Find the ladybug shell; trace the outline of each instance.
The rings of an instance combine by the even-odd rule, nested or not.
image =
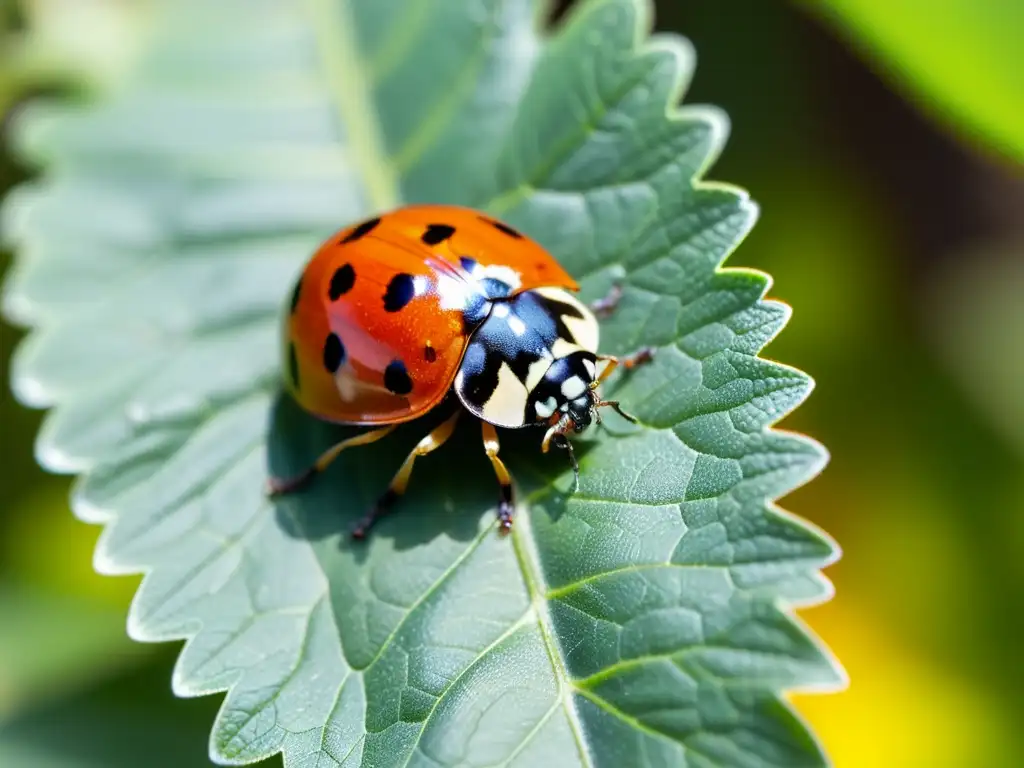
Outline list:
[[[546,285],[576,291],[578,285],[542,246],[505,225],[474,210],[450,206],[407,206],[336,233],[320,246],[297,281],[284,322],[286,388],[303,408],[323,420],[354,424],[386,424],[412,420],[434,407],[448,393],[472,332],[485,319],[490,308],[487,285],[499,285],[506,296]]]

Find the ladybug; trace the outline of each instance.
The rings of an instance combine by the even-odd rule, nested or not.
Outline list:
[[[652,359],[649,347],[621,360],[597,352],[599,333],[597,315],[609,315],[622,295],[620,287],[588,308],[573,295],[579,285],[544,248],[508,225],[474,210],[452,206],[413,204],[337,232],[320,246],[296,281],[282,327],[286,389],[303,409],[326,422],[374,427],[331,447],[306,471],[294,478],[270,480],[271,494],[293,491],[328,466],[342,450],[378,441],[403,423],[421,416],[444,403],[455,403],[456,411],[420,441],[407,458],[372,510],[352,530],[357,539],[405,492],[415,460],[439,448],[451,435],[464,410],[481,421],[484,448],[500,483],[499,521],[502,531],[511,530],[514,508],[512,478],[499,456],[498,428],[544,427],[541,450],[547,452],[551,443],[568,451],[578,490],[578,467],[567,435],[581,432],[600,417],[598,409],[609,406],[633,422],[616,401],[602,400],[596,389],[618,364],[629,368]]]

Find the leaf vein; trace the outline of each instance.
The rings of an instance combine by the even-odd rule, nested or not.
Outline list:
[[[430,598],[457,569],[464,562],[476,551],[486,536],[492,532],[492,526],[484,526],[473,541],[466,548],[424,592],[408,609],[406,613],[389,634],[374,657],[364,666],[351,665],[354,670],[361,671],[367,669],[380,660],[417,608]]]
[[[554,639],[547,624],[550,620],[547,616],[547,605],[539,585],[543,583],[540,573],[540,567],[535,555],[529,549],[529,543],[524,538],[532,527],[528,515],[523,515],[521,520],[512,532],[513,546],[528,593],[535,608],[539,631],[545,646],[559,690],[559,695],[563,703],[572,732],[583,763],[588,766],[593,766],[593,761],[586,747],[578,714],[572,704],[568,692],[568,682],[570,678]]]

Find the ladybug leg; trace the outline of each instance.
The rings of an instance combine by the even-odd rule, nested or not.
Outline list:
[[[595,390],[619,365],[625,369],[630,370],[653,360],[655,349],[651,347],[643,347],[635,352],[622,358],[609,355],[597,355],[597,360],[608,363],[595,381],[591,383],[590,388]]]
[[[461,411],[457,411],[424,437],[409,454],[391,481],[386,491],[378,500],[371,511],[360,520],[352,530],[353,538],[362,539],[378,518],[386,514],[394,503],[406,490],[415,461],[419,457],[424,456],[442,446],[452,435]]]
[[[620,405],[619,401],[604,400],[600,400],[593,404],[595,408],[610,407],[618,413],[623,418],[632,423],[637,423],[637,418],[622,409]]]
[[[288,478],[270,478],[268,485],[268,493],[273,496],[289,493],[296,490],[306,484],[314,477],[328,467],[343,450],[356,446],[369,444],[381,439],[394,430],[397,425],[389,425],[363,433],[339,442],[326,451],[306,470],[298,475]]]
[[[512,479],[507,469],[498,455],[500,447],[497,433],[493,425],[485,421],[481,421],[483,441],[487,456],[499,481],[501,497],[499,503],[497,512],[501,533],[508,533],[512,527],[514,508],[514,503]]]
[[[643,347],[620,359],[619,362],[625,369],[630,370],[641,365],[646,364],[652,361],[655,353],[655,347]]]
[[[619,365],[628,371],[651,361],[654,355],[654,347],[644,347],[621,359],[608,355],[598,355],[597,360],[606,362],[607,364],[600,374],[589,386],[593,392]],[[603,400],[595,391],[594,395],[595,399],[594,406],[596,415],[601,407],[610,407],[631,423],[637,423],[637,419],[622,409],[618,400]],[[599,416],[596,421],[600,422]]]
[[[590,306],[591,311],[599,318],[606,318],[612,315],[617,307],[623,296],[623,289],[619,283],[613,283],[606,296],[591,303]]]

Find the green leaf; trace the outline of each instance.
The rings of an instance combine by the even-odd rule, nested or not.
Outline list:
[[[917,0],[804,0],[804,4],[834,23],[874,60],[880,74],[902,87],[927,113],[942,119],[998,151],[1024,161],[1024,56],[1018,43],[1024,26],[1024,5],[1016,0],[943,0],[939,3],[928,3]]]
[[[589,0],[551,36],[539,32],[541,8],[528,0],[427,4],[406,0],[264,2],[257,16],[247,0],[160,3],[137,61],[95,104],[39,106],[20,121],[20,145],[53,169],[44,182],[20,190],[8,204],[9,233],[23,254],[7,291],[7,311],[37,328],[15,357],[14,386],[25,402],[54,407],[39,437],[38,454],[50,468],[83,473],[72,502],[79,517],[106,524],[96,562],[105,572],[146,572],[128,621],[133,638],[150,641],[189,638],[172,680],[180,696],[229,691],[210,741],[214,761],[243,764],[283,751],[290,765],[823,765],[820,748],[780,696],[781,689],[840,686],[843,672],[788,611],[831,594],[819,571],[838,550],[822,533],[778,510],[772,501],[815,475],[826,452],[809,438],[769,429],[809,394],[806,375],[755,355],[785,325],[789,308],[764,299],[769,279],[758,272],[717,269],[754,222],[755,208],[740,189],[696,182],[725,142],[726,118],[712,108],[673,108],[693,68],[693,51],[678,37],[644,38],[650,9],[638,0]],[[602,348],[616,355],[647,343],[659,347],[655,363],[612,381],[610,389],[640,418],[640,428],[613,417],[579,442],[582,486],[574,495],[564,456],[539,454],[538,435],[503,434],[503,455],[518,480],[520,504],[512,537],[498,536],[494,516],[496,488],[474,428],[465,423],[450,447],[420,461],[407,496],[364,544],[346,535],[427,427],[409,424],[386,441],[347,453],[307,491],[271,503],[262,492],[267,474],[297,471],[346,431],[317,422],[280,394],[276,327],[289,286],[318,242],[341,225],[401,202],[457,202],[488,210],[541,241],[580,279],[587,300],[624,278],[626,298],[603,328]]]

